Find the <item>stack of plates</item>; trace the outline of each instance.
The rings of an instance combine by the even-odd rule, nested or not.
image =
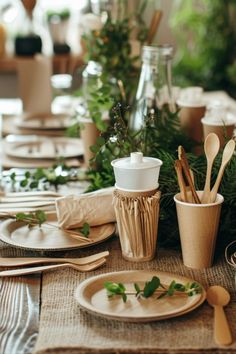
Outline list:
[[[65,136],[65,130],[72,125],[71,116],[66,113],[60,113],[54,114],[24,114],[17,116],[8,117],[4,119],[3,126],[3,135],[13,134],[26,135],[34,134],[46,136]]]
[[[79,165],[78,157],[83,155],[83,145],[81,139],[68,138],[64,137],[26,137],[22,140],[14,137],[13,141],[9,138],[4,141],[3,148],[3,158],[2,163],[3,167],[8,168],[14,167],[21,168],[50,167],[61,158],[64,158],[68,166],[73,166],[78,167]]]

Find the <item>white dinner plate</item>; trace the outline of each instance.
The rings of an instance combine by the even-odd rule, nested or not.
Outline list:
[[[67,138],[61,137],[56,138],[40,139],[36,141],[20,142],[9,143],[5,145],[5,153],[9,156],[18,158],[31,159],[55,159],[59,157],[70,158],[79,156],[83,155],[84,150],[82,140],[80,139]]]
[[[195,281],[188,278],[174,274],[164,272],[156,271],[125,271],[109,273],[92,277],[82,282],[75,291],[75,297],[81,307],[91,313],[102,317],[129,322],[145,322],[161,320],[182,315],[193,310],[202,304],[206,298],[206,294],[203,288],[201,293],[193,296],[177,295],[170,297],[164,297],[158,300],[156,295],[146,299],[138,299],[133,295],[128,295],[128,299],[125,304],[119,295],[110,299],[107,296],[106,290],[103,284],[108,281],[119,283],[123,283],[128,291],[134,290],[133,283],[138,283],[141,288],[145,285],[145,282],[150,281],[154,275],[159,277],[162,284],[169,285],[172,280],[182,284]]]
[[[115,231],[115,224],[113,223],[106,224],[99,226],[90,227],[90,232],[88,238],[93,241],[89,243],[85,243],[78,240],[62,230],[48,225],[44,224],[39,229],[39,225],[30,229],[27,224],[23,222],[16,221],[12,219],[6,219],[0,226],[0,240],[15,247],[34,250],[64,250],[78,248],[89,247],[101,242],[112,236]],[[47,221],[51,224],[57,225],[57,221]]]
[[[67,128],[72,125],[72,123],[70,115],[61,113],[55,114],[50,113],[46,114],[25,114],[14,119],[15,124],[18,128],[29,129],[35,129],[46,130],[57,129],[62,130]]]

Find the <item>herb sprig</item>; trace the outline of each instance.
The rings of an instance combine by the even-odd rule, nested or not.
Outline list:
[[[77,231],[83,235],[84,237],[88,237],[90,233],[90,226],[89,224],[85,222],[81,228],[79,228],[73,229],[73,232],[77,232]]]
[[[15,217],[16,219],[16,221],[20,221],[25,222],[27,223],[29,228],[31,228],[38,225],[39,227],[43,226],[41,225],[46,222],[47,218],[47,217],[44,211],[40,210],[35,211],[37,212],[25,213],[17,213]]]
[[[125,285],[121,283],[116,283],[109,281],[105,282],[104,286],[107,291],[108,298],[112,298],[115,296],[120,296],[125,304],[127,300],[128,295],[134,295],[137,299],[142,298],[148,298],[154,295],[157,295],[156,299],[158,299],[169,296],[170,297],[175,295],[179,296],[181,295],[192,296],[201,293],[202,289],[200,285],[196,282],[189,283],[183,284],[179,283],[174,280],[167,286],[162,284],[160,278],[154,275],[151,280],[146,282],[143,289],[141,289],[138,283],[134,283],[134,291],[127,291]]]
[[[45,226],[49,226],[51,228],[62,229],[58,226],[47,222],[47,216],[45,212],[41,210],[36,210],[38,211],[27,213],[18,213],[14,216],[8,213],[5,214],[5,218],[9,219],[9,218],[26,223],[30,229],[31,228],[38,226],[39,228],[44,224]],[[90,226],[89,224],[85,222],[81,228],[73,229],[69,230],[63,229],[63,232],[67,233],[67,234],[73,236],[71,237],[76,236],[77,239],[82,241],[86,240],[86,242],[90,242],[94,241],[90,238],[88,238],[88,237],[90,233]]]

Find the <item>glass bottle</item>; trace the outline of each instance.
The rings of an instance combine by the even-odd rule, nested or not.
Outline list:
[[[164,104],[168,104],[171,110],[173,110],[171,67],[171,63],[173,50],[172,46],[166,45],[162,46],[144,46],[142,53],[142,64],[138,87],[135,101],[134,110],[131,115],[130,127],[134,130],[139,130],[143,124],[144,118],[150,114],[154,114],[161,109]]]

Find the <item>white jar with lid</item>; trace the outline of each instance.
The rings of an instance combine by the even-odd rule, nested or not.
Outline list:
[[[129,191],[138,191],[142,192],[145,191],[149,191],[157,189],[159,185],[158,183],[160,168],[163,162],[157,158],[147,157],[143,156],[142,152],[132,152],[129,157],[122,158],[114,160],[111,163],[113,167],[115,176],[116,183],[116,187],[119,189]]]

